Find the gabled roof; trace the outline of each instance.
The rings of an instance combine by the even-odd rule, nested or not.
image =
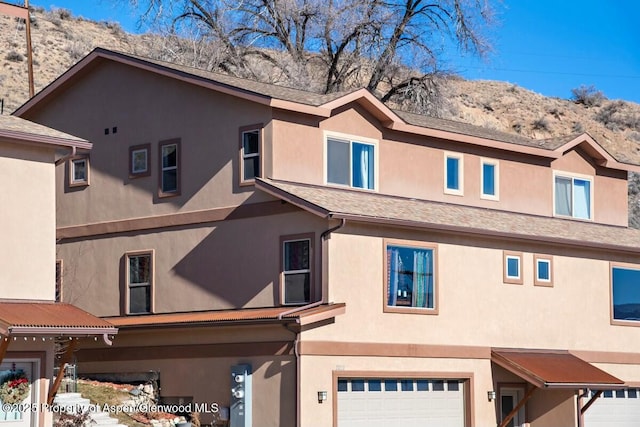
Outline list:
[[[256,179],[256,188],[261,190],[321,217],[368,223],[378,223],[424,229],[463,233],[467,235],[485,236],[515,239],[545,243],[568,244],[577,247],[583,247],[640,253],[640,230],[576,220],[562,219],[483,208],[393,196],[369,192],[264,179]]]
[[[306,307],[293,307],[289,306],[260,308],[236,309],[193,312],[110,317],[106,318],[110,323],[121,328],[162,327],[164,326],[234,324],[268,322],[293,322],[304,325],[332,318],[345,312],[345,303],[330,303]]]
[[[330,117],[335,110],[351,103],[360,104],[379,120],[382,126],[392,130],[522,153],[554,159],[575,146],[576,139],[581,140],[578,144],[590,154],[596,156],[596,161],[611,168],[640,172],[640,166],[628,164],[618,160],[608,153],[592,138],[586,134],[564,138],[537,140],[469,124],[392,110],[365,89],[339,93],[321,94],[239,78],[194,68],[141,57],[100,48],[96,48],[61,76],[16,110],[15,115],[28,117],[31,110],[45,103],[59,91],[72,84],[74,80],[104,61],[113,61],[255,102],[275,108],[323,117]]]
[[[86,140],[50,128],[15,116],[0,115],[0,139],[4,139],[12,141],[30,143],[37,143],[65,147],[73,147],[86,149],[90,149],[92,145]]]

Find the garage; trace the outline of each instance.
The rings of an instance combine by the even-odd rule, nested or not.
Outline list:
[[[367,378],[340,378],[337,385],[337,418],[339,427],[387,427],[391,425],[401,425],[405,427],[432,425],[443,427],[465,427],[465,380],[451,379]]]
[[[584,427],[633,427],[638,426],[638,420],[640,420],[640,389],[634,388],[629,389],[611,390],[606,390],[602,394],[585,413],[584,418]],[[589,397],[593,396],[596,392],[592,391]]]

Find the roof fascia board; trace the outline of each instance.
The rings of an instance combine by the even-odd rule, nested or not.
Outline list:
[[[347,94],[320,106],[330,111],[356,101],[362,105],[386,126],[388,126],[392,123],[405,123],[402,119],[383,103],[370,92],[366,89],[363,88]]]
[[[393,122],[386,127],[392,130],[426,136],[476,145],[496,149],[526,154],[553,159],[559,158],[562,154],[546,149],[511,143],[457,133],[402,123]]]
[[[255,181],[255,187],[275,197],[298,207],[315,215],[325,218],[329,216],[330,212],[317,205],[314,204],[300,197],[298,197],[292,194],[270,185],[261,179],[257,178]]]
[[[286,110],[292,111],[300,113],[312,115],[320,117],[327,118],[331,116],[331,110],[323,107],[323,106],[318,107],[310,105],[280,99],[272,98],[269,104],[271,107]]]
[[[325,310],[314,313],[306,314],[303,313],[299,315],[299,324],[302,326],[314,323],[333,318],[346,312],[346,304],[339,304],[335,307],[330,310]]]
[[[594,139],[587,133],[583,133],[572,140],[562,145],[554,150],[562,155],[574,148],[587,145],[588,150],[585,150],[596,162],[600,166],[612,169],[622,170],[632,172],[640,172],[640,165],[634,165],[621,162],[616,159]]]
[[[11,142],[28,143],[51,146],[55,146],[59,147],[84,149],[88,150],[92,150],[92,143],[86,141],[62,138],[35,134],[27,132],[13,131],[4,129],[0,129],[0,138],[8,140]]]
[[[415,221],[395,219],[370,217],[336,212],[331,212],[328,216],[333,219],[344,219],[349,221],[369,223],[377,223],[402,227],[424,229],[458,233],[468,235],[473,235],[481,237],[495,237],[521,241],[528,241],[538,243],[564,245],[569,244],[573,246],[591,249],[598,249],[609,250],[624,253],[636,254],[640,253],[640,246],[636,248],[632,247],[609,244],[590,242],[546,236],[532,236],[515,233],[511,233],[466,227],[431,223],[424,223]]]
[[[44,335],[49,336],[64,335],[69,336],[102,335],[107,334],[114,335],[118,333],[118,328],[114,327],[62,327],[48,326],[44,327],[34,326],[12,326],[8,328],[8,332],[13,336],[20,335]]]

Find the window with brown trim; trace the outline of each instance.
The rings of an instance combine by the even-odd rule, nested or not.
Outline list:
[[[144,177],[149,176],[151,172],[150,163],[150,144],[143,144],[129,147],[129,177],[132,178]]]
[[[523,284],[522,259],[522,252],[516,252],[504,251],[503,256],[504,260],[503,273],[503,279],[504,283],[513,284]]]
[[[131,252],[126,254],[126,304],[127,314],[140,314],[153,312],[154,264],[154,250],[147,251]]]
[[[181,160],[180,145],[180,139],[173,139],[171,140],[161,141],[159,145],[159,197],[168,197],[180,195],[181,191],[181,177],[180,164]]]
[[[69,179],[68,185],[71,187],[87,186],[90,182],[90,162],[88,156],[77,156],[69,160],[69,167],[68,171]]]
[[[262,142],[261,134],[262,124],[251,125],[240,128],[240,184],[252,184],[256,177],[261,177],[262,169],[261,159],[262,157]]]
[[[385,251],[384,274],[385,281],[384,312],[403,312],[433,314],[437,314],[437,297],[436,264],[437,249],[436,245],[419,242],[392,240],[384,240]]]
[[[62,284],[63,272],[63,260],[59,259],[61,260],[56,260],[55,279],[55,302],[62,302],[63,292],[62,288],[63,282]]]
[[[540,286],[553,287],[553,259],[551,256],[543,255],[534,255],[534,286]]]
[[[309,235],[285,236],[281,238],[282,255],[281,286],[281,298],[282,304],[303,304],[311,302],[312,286],[313,262],[313,234]]]

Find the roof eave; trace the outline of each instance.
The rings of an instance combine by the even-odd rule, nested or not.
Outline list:
[[[0,138],[15,141],[34,144],[40,144],[50,146],[55,146],[59,147],[84,149],[88,150],[92,150],[92,143],[84,140],[70,139],[43,135],[26,132],[8,130],[6,129],[0,129]]]
[[[8,328],[8,333],[12,336],[69,336],[73,337],[78,336],[101,336],[105,334],[110,335],[116,335],[118,332],[118,328],[114,327],[86,327],[42,326],[11,326]]]
[[[255,187],[275,197],[300,208],[315,215],[325,218],[329,216],[330,212],[318,205],[312,203],[300,197],[294,195],[271,185],[265,181],[259,178],[256,178],[255,183]]]

